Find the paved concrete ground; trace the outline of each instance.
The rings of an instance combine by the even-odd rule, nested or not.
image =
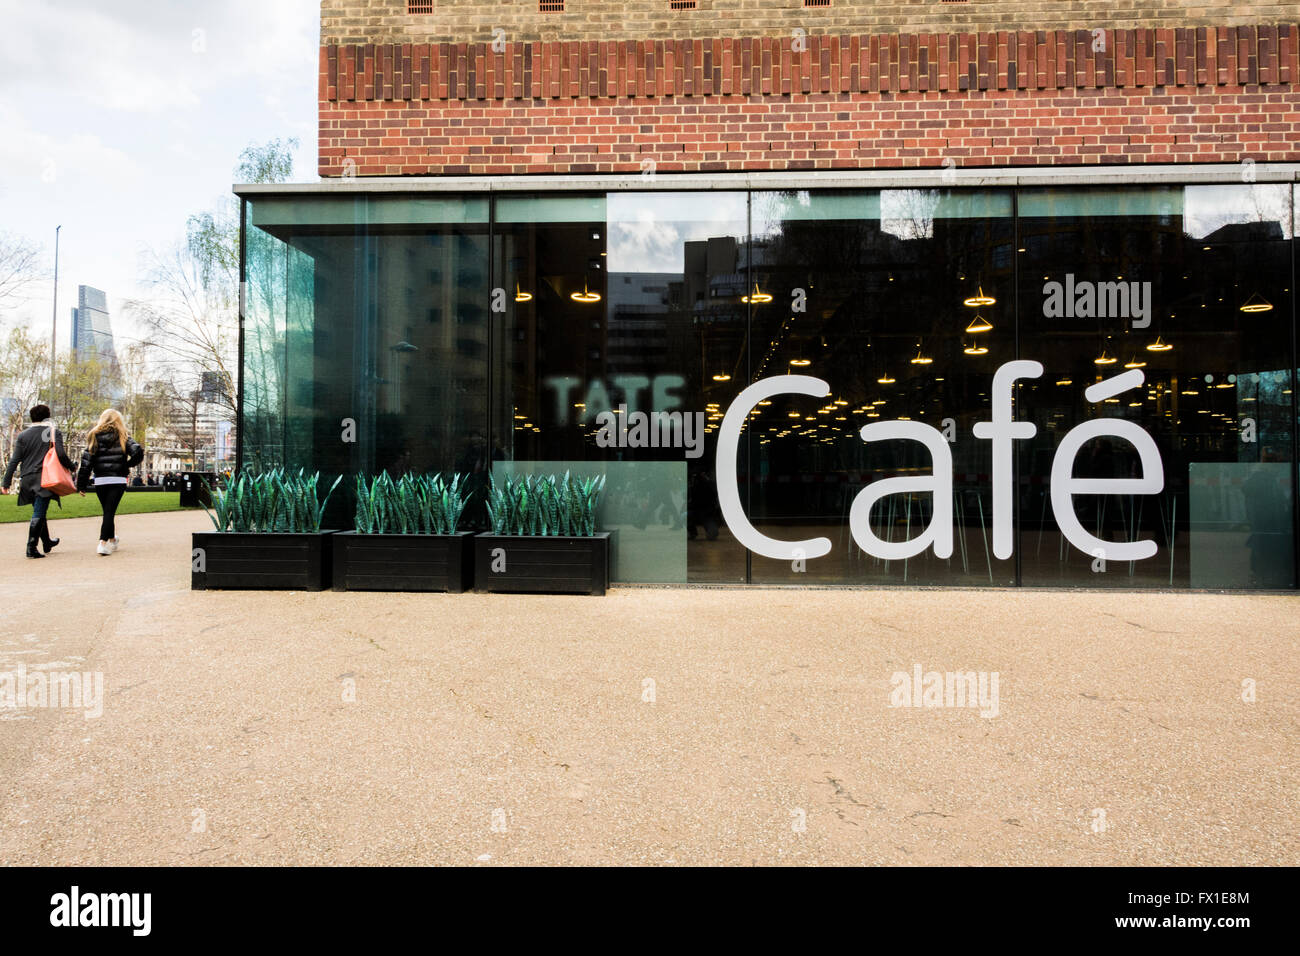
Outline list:
[[[0,672],[23,666],[103,672],[107,699],[99,719],[65,709],[0,712],[0,864],[470,863],[1298,864],[1297,812],[1300,597],[1015,591],[614,590],[604,599],[561,597],[189,592],[188,532],[206,526],[200,513],[131,516],[120,523],[124,550],[106,559],[93,554],[94,519],[59,522],[64,544],[45,562],[22,559],[22,526],[0,527],[0,571],[6,586]],[[891,708],[891,674],[923,670],[998,672],[1000,710]],[[1256,681],[1257,702],[1242,701],[1242,680]]]

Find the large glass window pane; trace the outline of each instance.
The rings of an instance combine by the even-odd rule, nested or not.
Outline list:
[[[243,326],[243,354],[240,372],[242,391],[238,436],[243,464],[255,468],[277,467],[285,461],[285,339],[288,284],[285,272],[286,244],[251,222],[252,203],[244,203],[245,227],[242,238],[244,267]]]
[[[333,474],[465,471],[484,479],[490,462],[487,443],[488,345],[488,202],[482,197],[421,198],[362,196],[250,200],[246,234],[247,266],[244,427],[251,429],[244,457],[249,464],[305,467]],[[332,502],[335,521],[346,521],[346,491]]]
[[[753,306],[754,363],[750,380],[790,374],[810,375],[829,383],[828,398],[779,395],[757,408],[749,423],[752,523],[768,537],[789,541],[829,538],[830,553],[811,561],[752,558],[755,583],[1014,584],[1014,563],[993,555],[989,442],[974,438],[973,423],[987,418],[993,370],[1016,356],[1012,306],[1014,255],[1010,192],[887,189],[881,192],[759,192],[753,194],[753,275],[758,288],[772,300]],[[932,547],[905,559],[888,559],[879,545],[857,546],[849,524],[854,499],[888,487],[882,481],[923,479],[938,474],[943,494],[915,490],[883,494],[868,514],[871,536],[889,545],[917,539],[936,519],[951,536],[952,554],[940,559]],[[925,424],[941,437],[950,459],[936,462],[927,446],[908,438],[865,443],[860,436],[862,426],[891,420]]]
[[[632,582],[745,581],[745,555],[720,522],[712,471],[716,420],[710,421],[711,409],[725,409],[743,375],[746,316],[743,255],[748,224],[744,193],[629,193],[597,196],[500,197],[496,209],[496,259],[508,314],[497,368],[499,404],[493,436],[500,471],[572,471],[608,476],[600,526],[614,532],[614,578]]]
[[[1292,300],[1290,251],[1293,226],[1290,186],[1259,185],[1024,190],[1019,197],[1021,247],[1020,313],[1021,355],[1044,364],[1046,374],[1023,388],[1022,416],[1037,425],[1037,435],[1021,444],[1023,583],[1101,586],[1288,587],[1294,585],[1294,456],[1291,342]],[[1059,478],[1108,482],[1069,499],[1050,493],[1054,468]],[[1102,382],[1116,383],[1090,398],[1084,389]],[[1151,556],[1124,556],[1138,540]],[[1072,429],[1080,428],[1077,451],[1069,461]],[[1143,478],[1161,487],[1157,494],[1137,484]]]

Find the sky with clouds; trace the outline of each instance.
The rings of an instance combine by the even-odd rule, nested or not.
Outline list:
[[[294,181],[315,181],[316,112],[319,5],[315,0],[60,0],[0,0],[0,205],[0,228],[43,245],[47,268],[52,268],[55,227],[62,224],[59,260],[59,347],[67,347],[78,284],[92,285],[108,293],[115,332],[128,337],[132,331],[121,322],[120,302],[144,292],[139,283],[145,247],[165,249],[183,235],[186,216],[212,207],[229,192],[238,155],[249,144],[296,136]],[[52,282],[28,289],[28,300],[6,319],[31,320],[36,331],[49,333]]]

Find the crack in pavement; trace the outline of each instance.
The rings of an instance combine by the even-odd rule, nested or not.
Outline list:
[[[1129,625],[1150,633],[1166,635],[1176,635],[1182,633],[1178,631],[1167,631],[1154,629],[1140,623],[1123,618],[1109,612],[1101,612],[1106,616],[1116,620],[1119,620]]]

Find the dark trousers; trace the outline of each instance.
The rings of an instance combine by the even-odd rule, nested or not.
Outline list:
[[[114,522],[115,514],[125,492],[125,485],[105,485],[96,487],[95,491],[100,502],[103,513],[99,540],[106,541],[116,537]]]
[[[50,540],[48,529],[47,515],[50,498],[38,496],[34,499],[32,516],[29,523],[29,538],[32,542],[39,540],[44,543],[48,544]]]

